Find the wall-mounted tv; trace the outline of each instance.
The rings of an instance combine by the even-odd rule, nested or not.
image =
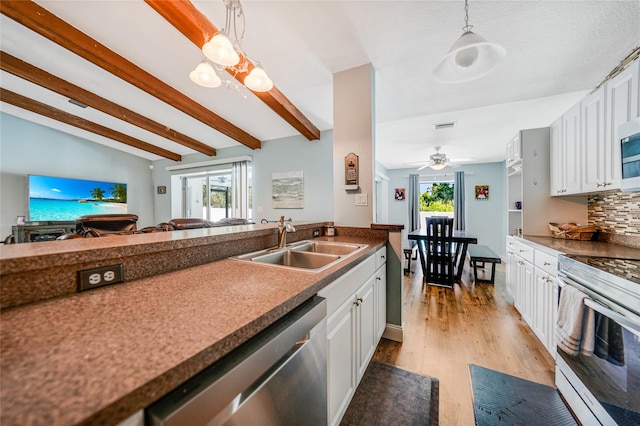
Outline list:
[[[29,221],[64,221],[75,220],[78,216],[98,214],[114,214],[127,213],[127,185],[122,183],[75,179],[49,176],[28,175],[29,199]]]

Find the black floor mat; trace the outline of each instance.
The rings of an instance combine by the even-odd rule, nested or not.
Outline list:
[[[482,367],[474,365],[469,365],[471,376],[475,422],[477,426],[494,425],[578,425],[556,389],[552,387],[522,379]]]
[[[392,365],[372,360],[367,369],[341,422],[341,426],[352,425],[372,426],[377,425],[438,425],[438,398],[439,384],[438,379],[419,375],[396,367]]]

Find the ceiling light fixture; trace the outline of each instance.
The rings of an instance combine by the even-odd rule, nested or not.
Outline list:
[[[462,36],[453,44],[449,51],[433,71],[434,78],[439,81],[445,83],[457,83],[470,81],[478,78],[488,73],[498,65],[506,55],[506,50],[502,46],[495,43],[488,42],[482,37],[471,31],[473,26],[468,24],[468,0],[465,0],[465,26],[462,28],[463,32]]]
[[[243,81],[244,86],[255,92],[267,92],[273,88],[273,83],[259,63],[254,65],[252,60],[243,51],[241,45],[245,30],[245,17],[242,6],[239,0],[223,0],[226,10],[225,27],[216,34],[201,47],[206,58],[189,75],[193,82],[204,87],[217,87],[224,83],[226,87],[239,90],[240,86],[235,79],[221,79],[218,72],[226,69],[235,77],[241,74],[246,74]],[[233,35],[233,42],[228,36]]]

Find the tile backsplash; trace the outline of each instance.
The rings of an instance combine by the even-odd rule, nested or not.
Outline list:
[[[588,223],[597,227],[600,231],[598,240],[607,242],[636,248],[640,248],[640,192],[626,193],[614,190],[590,195],[588,199]]]

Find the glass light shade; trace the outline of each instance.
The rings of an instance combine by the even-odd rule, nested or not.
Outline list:
[[[255,92],[265,92],[271,90],[273,87],[273,83],[264,70],[260,65],[256,65],[250,73],[245,77],[244,82],[245,86],[251,90]]]
[[[227,67],[233,66],[239,63],[240,58],[227,36],[222,32],[218,32],[214,37],[203,45],[202,50],[206,57],[217,64]]]
[[[444,163],[435,163],[431,165],[430,164],[430,169],[431,168],[434,170],[441,170],[445,168],[446,166],[446,164]]]
[[[212,66],[207,61],[203,61],[192,71],[190,72],[189,76],[192,81],[197,84],[204,87],[214,88],[221,85],[221,80],[217,74]]]
[[[457,83],[469,81],[476,79],[485,75],[495,68],[506,56],[506,50],[501,46],[497,44],[488,42],[482,37],[468,30],[455,42],[447,54],[440,62],[433,71],[433,75],[436,80],[445,83]]]

